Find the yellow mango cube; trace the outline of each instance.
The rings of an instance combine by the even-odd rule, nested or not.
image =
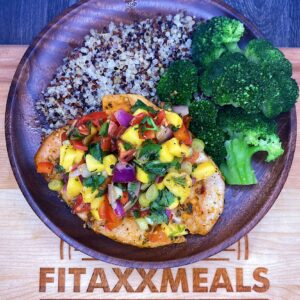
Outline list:
[[[84,186],[82,190],[83,201],[86,203],[91,203],[96,196],[97,196],[98,192],[98,190],[94,190],[94,192],[91,187],[86,187]]]
[[[182,155],[181,147],[177,138],[174,137],[164,143],[167,145],[169,152],[173,155],[177,157],[181,157]]]
[[[141,182],[146,184],[149,183],[149,177],[148,173],[147,173],[142,169],[139,167],[137,167],[137,171],[136,176],[137,180],[139,180]]]
[[[155,183],[156,186],[158,190],[163,190],[165,187],[164,183],[163,182],[163,181],[159,183]]]
[[[100,218],[99,214],[98,209],[91,209],[91,213],[95,220],[100,220]]]
[[[148,112],[146,110],[139,108],[133,113],[134,116],[138,116],[136,115],[143,113],[148,114]]]
[[[131,144],[137,147],[138,146],[139,146],[143,143],[144,139],[141,139],[139,136],[139,125],[135,125],[130,127],[122,134],[121,138],[122,140]]]
[[[190,157],[192,154],[192,148],[187,146],[188,145],[182,144],[180,145],[181,151],[181,156],[184,157]]]
[[[100,205],[100,203],[104,200],[104,196],[100,196],[102,197],[97,197],[92,200],[91,203],[91,209],[98,209]]]
[[[104,168],[107,174],[110,176],[112,175],[112,172],[114,167],[117,162],[117,159],[115,155],[111,154],[109,155],[108,155],[103,158],[103,162]]]
[[[73,199],[74,198],[78,196],[81,192],[83,188],[83,186],[78,176],[73,178],[69,178],[68,180],[67,187],[67,193],[68,197]]]
[[[174,155],[170,153],[168,146],[165,142],[163,145],[162,143],[162,148],[160,150],[159,155],[159,159],[161,162],[168,163],[172,162],[174,159]]]
[[[213,162],[209,161],[207,161],[200,164],[196,167],[192,173],[192,176],[196,178],[197,182],[198,181],[206,179],[215,173],[216,173],[217,169]]]
[[[104,164],[102,164],[99,160],[95,159],[92,155],[88,154],[86,156],[86,162],[87,168],[89,172],[102,172],[104,169]]]
[[[166,119],[168,123],[169,124],[173,125],[175,127],[180,128],[182,126],[183,122],[182,118],[176,113],[174,112],[165,111],[166,115]]]

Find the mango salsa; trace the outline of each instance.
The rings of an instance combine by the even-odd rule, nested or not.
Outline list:
[[[215,165],[210,161],[206,161],[198,165],[194,171],[192,172],[192,176],[196,178],[197,182],[198,181],[206,179],[215,173],[216,173],[217,169]]]
[[[103,162],[104,168],[107,174],[110,176],[112,175],[112,172],[114,167],[117,162],[117,157],[115,155],[111,154],[109,155],[108,155],[103,158]]]
[[[83,186],[78,176],[73,178],[69,178],[67,185],[67,193],[68,197],[73,199],[74,198],[78,196],[81,192],[83,188]]]
[[[137,180],[139,180],[141,182],[146,184],[149,183],[149,177],[148,173],[147,173],[142,169],[139,167],[137,167],[137,171],[136,176]]]
[[[139,136],[139,125],[135,125],[130,127],[122,134],[121,138],[122,140],[131,144],[135,146],[139,146],[143,143],[144,139],[141,139]]]
[[[182,118],[176,113],[174,112],[165,111],[166,115],[166,119],[169,125],[170,124],[174,126],[174,127],[179,128],[182,126],[183,122]]]
[[[88,154],[87,153],[85,160],[86,158],[86,163],[88,171],[91,172],[102,172],[104,170],[105,166],[99,160],[95,159],[92,155]]]
[[[168,163],[172,162],[174,159],[174,155],[170,153],[168,146],[165,142],[163,145],[162,143],[162,147],[159,153],[159,159],[161,162]]]

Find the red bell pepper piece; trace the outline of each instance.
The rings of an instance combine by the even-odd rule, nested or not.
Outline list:
[[[141,113],[137,115],[131,120],[130,125],[133,126],[141,123],[141,122],[144,118],[145,117],[149,115],[145,113]]]
[[[47,174],[51,174],[53,170],[54,166],[52,163],[48,162],[39,162],[37,165],[37,171],[38,173]]]
[[[71,143],[74,148],[79,150],[86,151],[88,150],[88,147],[81,142],[83,141],[77,140],[70,140]]]
[[[73,211],[74,213],[89,212],[90,210],[90,203],[85,203],[83,200],[83,199],[82,195],[79,195],[76,199],[76,201],[73,207]]]
[[[192,144],[192,137],[190,132],[186,127],[184,124],[175,132],[174,133],[175,138],[176,138],[180,141],[189,146]]]
[[[111,146],[111,137],[103,137],[101,140],[101,149],[104,151],[109,151]]]

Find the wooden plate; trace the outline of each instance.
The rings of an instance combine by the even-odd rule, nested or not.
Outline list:
[[[41,139],[40,129],[35,121],[36,115],[34,104],[40,93],[49,83],[63,59],[73,48],[81,44],[83,38],[91,28],[100,28],[106,25],[111,21],[130,23],[134,19],[142,19],[160,14],[174,13],[181,9],[197,17],[206,19],[220,15],[232,16],[241,20],[247,27],[245,41],[260,35],[257,29],[247,20],[231,8],[217,1],[191,0],[153,0],[123,1],[119,0],[109,1],[90,0],[81,2],[67,10],[53,22],[46,27],[27,51],[22,59],[14,77],[9,94],[6,111],[6,139],[8,152],[13,171],[20,188],[31,207],[46,225],[58,236],[77,249],[95,258],[111,263],[131,267],[173,267],[191,263],[210,256],[231,245],[253,228],[272,206],[283,186],[291,166],[295,148],[296,132],[296,114],[294,108],[290,113],[284,114],[278,118],[279,130],[283,143],[285,154],[274,163],[268,164],[263,163],[264,155],[255,156],[254,165],[259,181],[259,185],[248,187],[227,187],[225,209],[219,221],[211,233],[204,237],[194,235],[188,237],[187,243],[152,249],[142,249],[117,243],[105,237],[83,228],[81,219],[71,214],[69,209],[58,198],[55,193],[49,191],[46,182],[35,171],[33,159]]]

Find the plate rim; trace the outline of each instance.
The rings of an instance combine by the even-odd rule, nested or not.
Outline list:
[[[92,249],[77,241],[69,236],[56,226],[38,206],[34,198],[30,193],[20,173],[20,169],[16,161],[14,153],[14,144],[10,134],[11,131],[12,117],[10,112],[16,99],[16,95],[18,83],[18,79],[26,63],[31,57],[34,52],[36,47],[44,40],[45,34],[66,17],[73,12],[73,10],[95,0],[81,0],[63,11],[43,28],[27,49],[19,63],[12,80],[7,99],[5,113],[5,131],[6,147],[11,167],[19,187],[26,200],[35,213],[46,226],[60,238],[76,249],[86,254],[104,262],[125,267],[138,268],[165,268],[182,266],[194,263],[220,252],[236,242],[256,226],[271,208],[277,199],[287,179],[293,160],[296,146],[297,128],[297,118],[295,106],[289,113],[290,123],[291,125],[288,152],[286,158],[285,165],[281,174],[279,184],[276,184],[268,198],[261,207],[258,213],[233,235],[221,241],[217,245],[196,254],[182,258],[156,262],[151,261],[131,260],[110,256]],[[241,20],[250,30],[256,37],[264,37],[254,24],[238,11],[222,1],[218,0],[201,0],[211,4]]]

